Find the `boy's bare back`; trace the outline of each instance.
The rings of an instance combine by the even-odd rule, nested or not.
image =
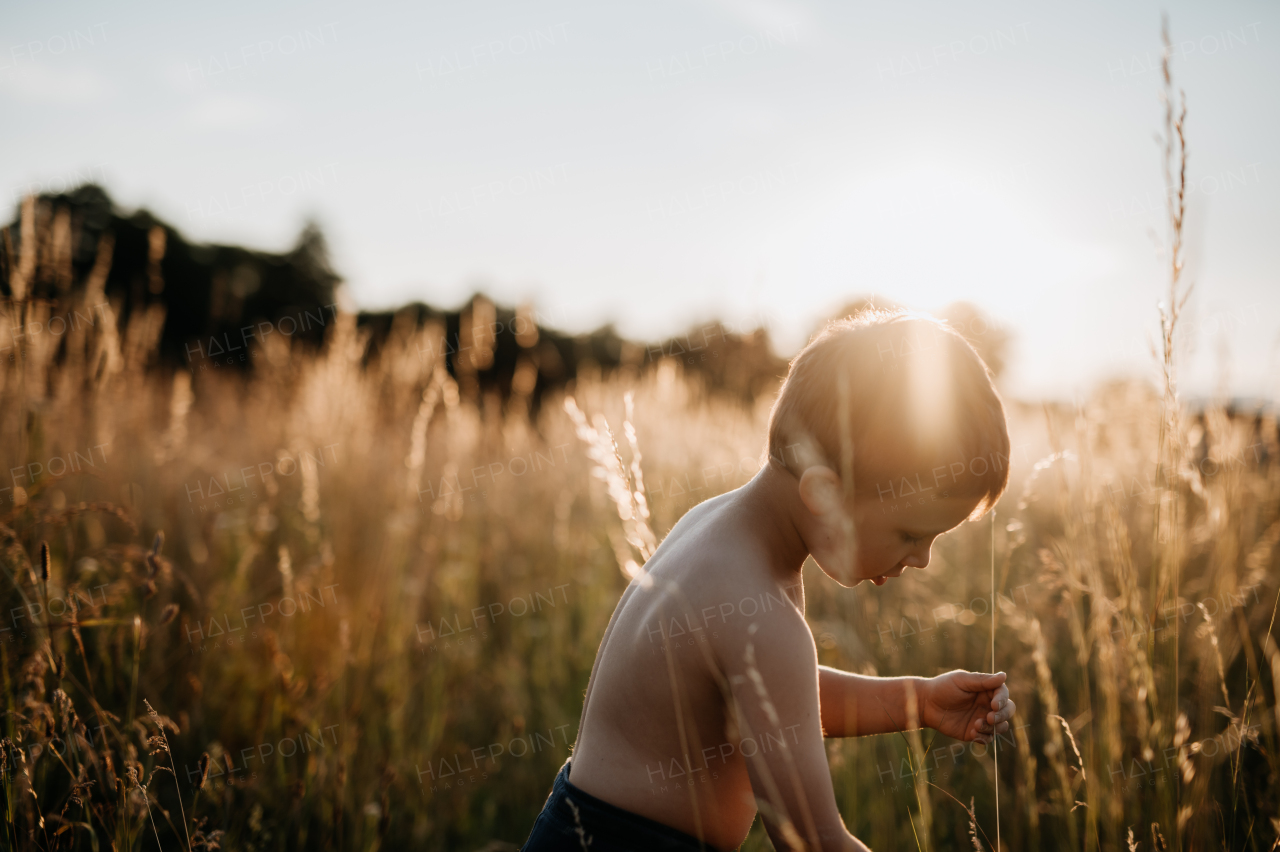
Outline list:
[[[677,828],[719,849],[735,849],[747,836],[757,811],[756,791],[777,789],[793,823],[810,822],[822,833],[844,832],[832,794],[820,724],[816,648],[804,618],[798,567],[781,564],[766,548],[758,519],[733,491],[699,505],[678,522],[646,566],[646,573],[627,587],[607,629],[591,675],[569,781],[586,792],[629,811]],[[735,698],[743,716],[736,720],[730,708]]]

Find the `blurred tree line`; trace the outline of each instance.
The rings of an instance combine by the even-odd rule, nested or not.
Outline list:
[[[202,370],[213,368],[251,369],[253,351],[268,335],[278,334],[293,346],[319,347],[336,315],[341,276],[333,269],[323,234],[313,222],[305,226],[291,251],[276,253],[188,241],[177,229],[144,209],[129,213],[118,208],[103,188],[89,183],[66,193],[30,196],[21,203],[0,244],[0,297],[49,301],[58,310],[81,304],[87,287],[108,304],[123,332],[131,319],[150,312],[157,324],[156,367]],[[571,334],[549,327],[531,306],[506,307],[479,293],[455,310],[415,302],[395,310],[359,312],[355,323],[364,334],[365,358],[376,357],[391,339],[437,324],[444,361],[464,392],[476,395],[496,393],[505,401],[515,390],[536,408],[545,392],[565,386],[583,372],[644,371],[663,361],[678,360],[685,374],[700,376],[707,391],[728,394],[748,402],[772,390],[786,373],[787,361],[774,353],[766,328],[733,329],[720,322],[705,323],[656,343],[626,341],[610,324],[587,334]],[[938,313],[971,341],[997,376],[1003,371],[1010,335],[991,325],[973,306],[960,301]],[[854,300],[831,316],[840,317],[867,307],[894,308],[896,304],[873,296]]]

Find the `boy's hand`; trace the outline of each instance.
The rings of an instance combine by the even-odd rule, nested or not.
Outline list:
[[[1009,697],[1005,673],[985,674],[956,670],[927,680],[920,713],[920,723],[955,739],[990,743],[995,734],[1006,732],[1016,707]]]

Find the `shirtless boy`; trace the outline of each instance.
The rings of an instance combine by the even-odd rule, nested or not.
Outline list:
[[[622,596],[601,642],[587,689],[578,738],[523,851],[734,850],[745,840],[758,810],[777,850],[866,850],[842,824],[822,739],[902,731],[912,719],[958,740],[987,742],[1007,729],[1014,710],[1003,675],[955,671],[934,677],[873,678],[819,666],[814,640],[805,620],[801,569],[808,556],[839,585],[882,584],[912,568],[926,568],[935,537],[991,509],[1007,484],[1009,442],[1002,405],[981,358],[960,335],[935,319],[903,314],[869,313],[831,324],[794,359],[770,416],[767,462],[748,484],[696,506],[681,518]]]

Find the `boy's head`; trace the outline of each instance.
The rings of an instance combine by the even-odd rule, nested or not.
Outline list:
[[[851,585],[864,578],[881,582],[908,566],[925,567],[933,538],[969,518],[978,518],[993,506],[1008,483],[1009,440],[1003,407],[987,368],[973,347],[955,330],[934,318],[902,312],[869,311],[830,324],[795,357],[770,415],[769,457],[800,479],[801,495],[809,509],[832,528],[825,557],[845,567],[823,564],[823,554],[813,550],[816,561],[838,581]],[[856,530],[856,566],[834,551],[851,549]]]

